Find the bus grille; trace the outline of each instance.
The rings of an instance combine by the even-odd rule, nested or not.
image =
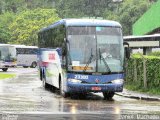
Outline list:
[[[80,83],[85,84],[111,84],[113,82],[109,81],[111,82],[100,83],[96,83],[95,81],[95,83],[83,81]]]

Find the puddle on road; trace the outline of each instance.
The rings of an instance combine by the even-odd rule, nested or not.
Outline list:
[[[33,74],[27,74],[21,75],[16,79],[11,81],[7,80],[8,81],[3,81],[0,85],[0,111],[3,112],[18,112],[16,113],[26,112],[26,113],[30,112],[35,113],[33,112],[64,113],[70,113],[74,114],[79,113],[96,113],[94,114],[101,113],[123,114],[142,113],[159,113],[160,115],[160,102],[151,101],[147,101],[131,99],[118,96],[114,95],[113,100],[107,101],[108,100],[103,100],[102,94],[89,94],[84,98],[79,99],[75,96],[71,98],[63,98],[57,93],[59,92],[53,92],[50,90],[46,90],[42,87],[42,83],[37,77],[37,73]]]

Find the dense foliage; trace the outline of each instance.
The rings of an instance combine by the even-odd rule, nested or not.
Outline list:
[[[31,45],[37,45],[37,36],[36,34],[38,30],[42,27],[44,27],[58,19],[67,18],[81,18],[85,17],[90,18],[99,18],[114,20],[118,21],[122,24],[124,33],[124,35],[127,35],[132,34],[132,24],[149,8],[152,3],[147,0],[142,1],[138,0],[123,0],[123,2],[113,2],[113,0],[99,0],[97,3],[97,0],[1,0],[0,3],[0,43],[9,43],[9,42],[13,43]],[[45,19],[44,21],[44,17],[45,15]]]
[[[160,58],[160,52],[158,51],[154,51],[156,52],[152,52],[148,55],[155,56],[159,56]]]
[[[107,19],[119,21],[122,25],[124,29],[123,30],[125,35],[129,35],[132,34],[132,26],[134,22],[136,22],[141,15],[149,8],[150,4],[151,3],[147,0],[123,0],[123,2],[113,2],[113,0],[99,0],[99,2],[96,1],[98,0],[56,0],[56,7],[57,11],[61,18],[84,17],[96,18],[100,17],[104,19]]]
[[[11,35],[11,31],[9,30],[9,26],[10,26],[12,22],[15,17],[15,15],[11,12],[6,12],[5,14],[1,14],[0,17],[0,43],[6,43],[10,41]]]
[[[132,90],[149,91],[155,92],[156,93],[158,89],[160,93],[159,87],[160,85],[160,57],[150,56],[146,56],[142,57],[138,55],[135,55],[128,61],[126,77],[126,85],[128,85],[130,86]],[[144,68],[143,63],[145,60],[146,74],[147,84],[147,88],[144,87]]]
[[[45,26],[47,26],[60,19],[56,13],[55,9],[35,9],[33,10],[27,10],[22,12],[18,14],[15,20],[13,20],[12,24],[10,26],[10,30],[14,32],[12,32],[11,41],[13,43],[20,44],[33,45],[37,45],[37,34],[40,29]]]

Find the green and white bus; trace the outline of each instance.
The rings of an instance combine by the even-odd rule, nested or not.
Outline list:
[[[16,48],[17,62],[17,66],[23,66],[25,68],[32,67],[30,68],[35,68],[37,65],[37,56],[38,48],[37,46],[33,46],[19,45],[12,45]]]
[[[7,71],[9,67],[13,67],[17,66],[16,51],[15,47],[13,45],[7,44],[0,44],[0,69],[4,70],[2,71]]]

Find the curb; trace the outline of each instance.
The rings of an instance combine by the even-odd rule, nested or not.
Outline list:
[[[114,93],[117,95],[129,98],[141,100],[155,101],[160,101],[160,98],[158,97],[154,97],[142,96],[130,95],[123,93]]]

